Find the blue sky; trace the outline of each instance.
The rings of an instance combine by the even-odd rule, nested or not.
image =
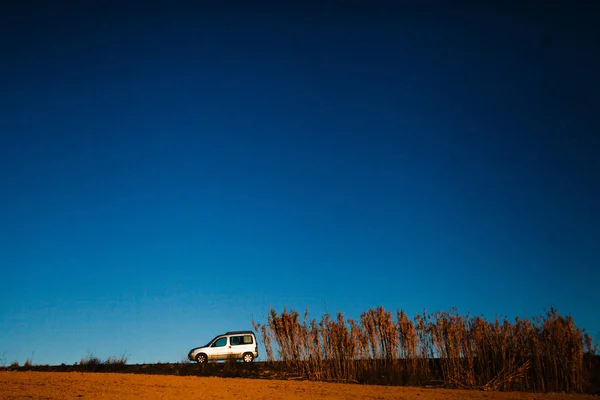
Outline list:
[[[90,352],[102,358],[126,353],[132,363],[182,360],[190,348],[200,345],[222,331],[251,328],[252,317],[264,323],[269,307],[308,310],[317,318],[326,310],[354,317],[376,305],[413,314],[457,307],[462,313],[534,317],[553,305],[599,340],[600,218],[599,30],[594,26],[600,11],[592,2],[501,5],[416,7],[385,2],[282,6],[151,6],[141,9],[126,4],[56,6],[13,2],[1,14],[0,113],[0,354],[10,361],[57,364],[76,362]]]

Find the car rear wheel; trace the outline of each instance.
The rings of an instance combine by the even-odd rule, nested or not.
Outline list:
[[[245,363],[249,363],[253,361],[254,357],[252,353],[244,353],[242,358]]]
[[[207,358],[206,354],[200,353],[196,356],[196,361],[200,364],[206,363],[207,362]]]

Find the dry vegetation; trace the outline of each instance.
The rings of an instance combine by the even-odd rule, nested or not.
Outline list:
[[[401,310],[394,315],[380,307],[363,313],[358,321],[347,319],[339,312],[335,318],[326,313],[319,321],[309,318],[307,310],[302,320],[298,312],[285,310],[280,314],[271,308],[267,324],[253,323],[263,342],[268,360],[281,362],[300,373],[306,378],[314,380],[402,385],[430,385],[454,388],[512,391],[531,391],[580,393],[589,390],[589,375],[595,351],[590,336],[576,326],[570,316],[564,317],[552,308],[543,316],[531,319],[516,319],[513,323],[506,319],[490,321],[480,317],[460,316],[456,310],[431,314],[424,313],[411,319]]]
[[[125,354],[118,357],[111,356],[103,360],[92,353],[87,355],[79,361],[79,366],[89,367],[94,368],[100,366],[123,366],[127,363],[127,358]]]

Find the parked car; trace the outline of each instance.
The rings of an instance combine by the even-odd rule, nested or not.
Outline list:
[[[188,355],[188,359],[200,363],[205,363],[210,360],[217,360],[238,359],[249,363],[258,357],[258,348],[256,338],[253,331],[232,331],[217,336],[204,346],[195,348],[189,351]]]

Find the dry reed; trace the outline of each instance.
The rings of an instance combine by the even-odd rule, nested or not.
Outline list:
[[[479,316],[462,316],[454,309],[449,312],[416,315],[412,320],[402,311],[397,311],[395,320],[392,314],[379,307],[362,313],[359,320],[345,319],[342,313],[335,315],[325,314],[320,321],[309,318],[308,309],[301,320],[298,312],[285,310],[280,314],[271,308],[266,324],[253,323],[263,342],[268,362],[278,361],[306,378],[316,380],[405,385],[435,385],[447,387],[489,390],[584,392],[587,369],[595,352],[591,339],[582,329],[577,328],[570,316],[564,317],[552,308],[541,317],[510,322],[507,318],[491,321]]]

